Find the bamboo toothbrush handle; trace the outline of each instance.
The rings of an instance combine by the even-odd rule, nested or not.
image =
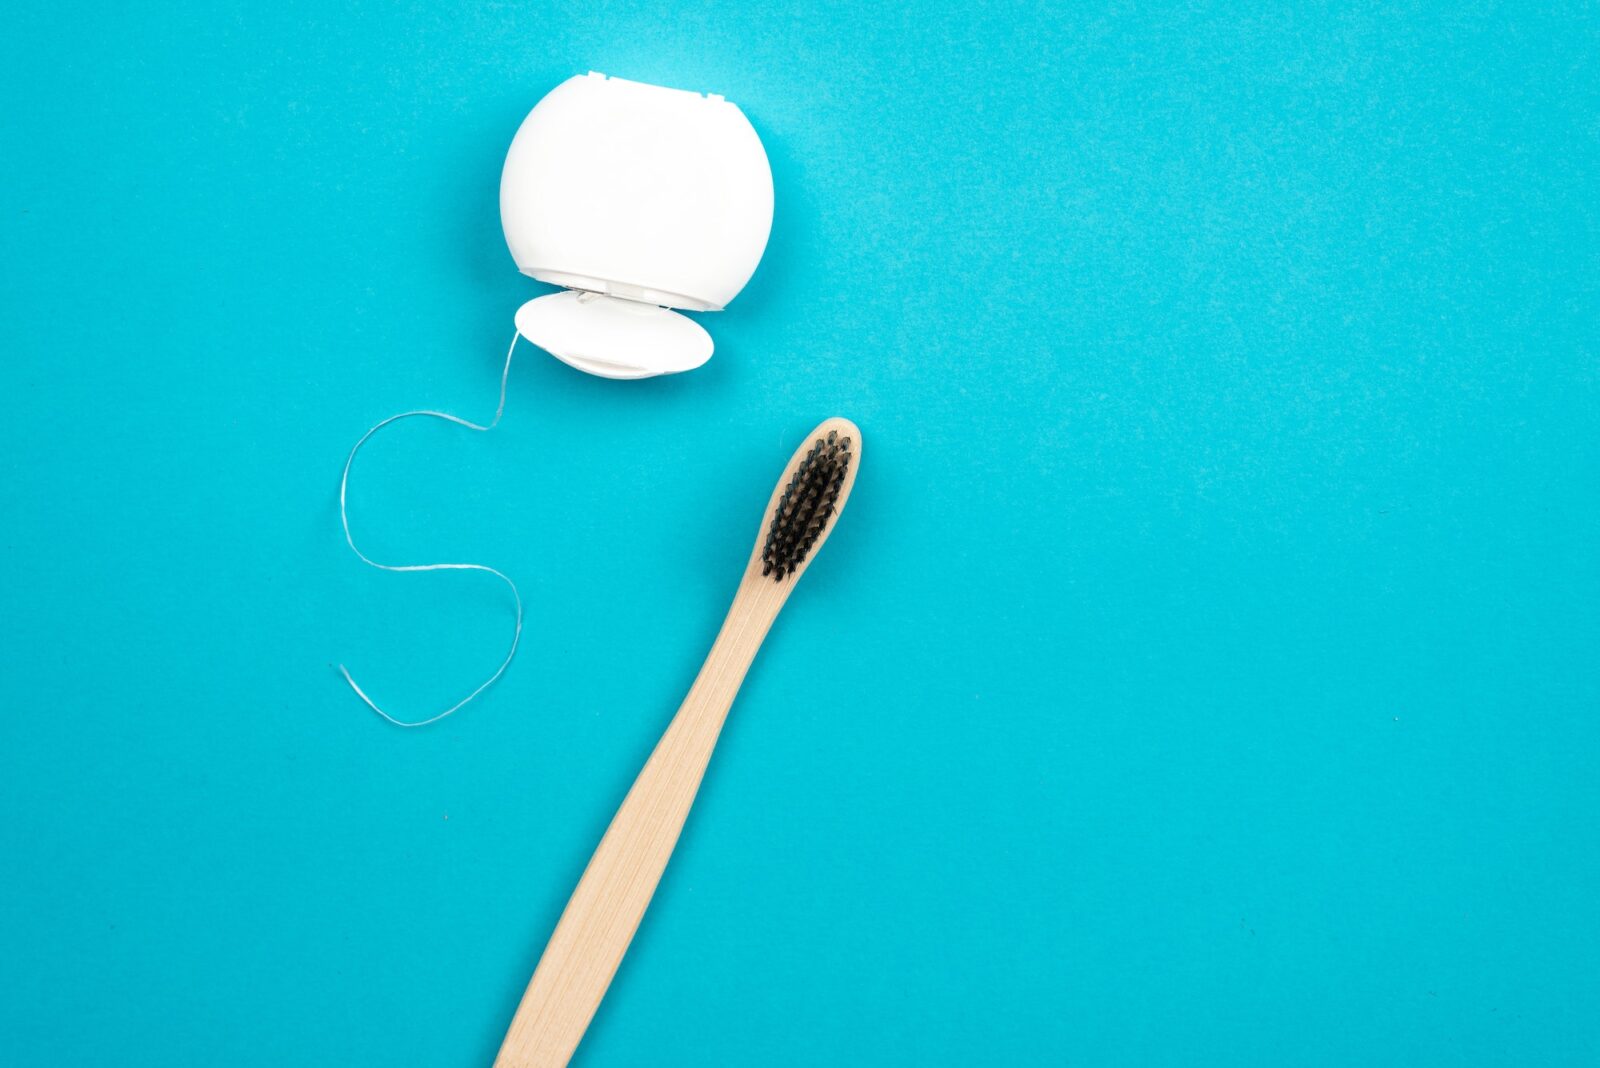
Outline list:
[[[606,991],[640,923],[681,832],[728,711],[746,673],[790,587],[745,582],[693,686],[616,813],[557,924],[520,1003],[495,1062],[496,1068],[556,1068],[567,1065]]]

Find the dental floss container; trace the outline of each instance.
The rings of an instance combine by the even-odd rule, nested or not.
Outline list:
[[[774,190],[769,163],[758,135],[739,108],[724,98],[591,74],[569,78],[539,101],[517,130],[504,163],[500,193],[502,225],[510,251],[521,273],[564,289],[526,302],[515,314],[517,333],[578,370],[608,378],[633,379],[692,370],[710,358],[714,343],[704,327],[679,311],[718,312],[739,293],[756,269],[770,235]]]

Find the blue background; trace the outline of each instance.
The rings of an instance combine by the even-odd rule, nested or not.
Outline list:
[[[740,699],[665,885],[579,1056],[582,1064],[1593,1064],[1600,1056],[1600,667],[1597,325],[1600,38],[1592,5],[1540,15],[1513,4],[1312,6],[1256,17],[1202,2],[1158,9],[868,5],[332,4],[33,5],[10,13],[0,55],[0,454],[5,562],[0,572],[0,1060],[17,1065],[486,1065],[541,947],[604,825],[684,692],[726,607],[773,476],[804,430],[835,412],[860,422],[868,450],[850,510],[774,632]],[[424,732],[394,730],[357,703],[332,668],[341,660],[401,715],[437,711],[494,667],[511,622],[502,588],[482,575],[389,576],[360,567],[337,533],[335,486],[345,450],[378,417],[421,405],[487,417],[514,307],[543,288],[514,271],[497,226],[498,167],[521,116],[560,79],[587,70],[725,94],[745,108],[771,154],[779,203],[768,255],[745,293],[708,323],[719,352],[697,373],[632,385],[587,378],[522,347],[504,425],[490,436],[412,421],[373,443],[352,492],[358,535],[380,559],[481,559],[518,577],[530,604],[525,647],[503,682],[455,718]]]

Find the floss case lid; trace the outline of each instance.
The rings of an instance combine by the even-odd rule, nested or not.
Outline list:
[[[621,379],[641,378],[690,370],[704,364],[714,350],[710,335],[694,320],[664,307],[587,292],[569,290],[540,297],[524,304],[515,315],[516,329],[526,339],[577,369],[603,377]]]

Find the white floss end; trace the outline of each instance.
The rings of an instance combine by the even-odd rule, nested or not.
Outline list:
[[[342,663],[338,669],[359,698],[381,717],[399,727],[417,727],[442,720],[475,698],[504,673],[514,657],[521,634],[523,607],[515,582],[498,569],[475,563],[389,564],[370,558],[357,547],[351,532],[347,500],[352,465],[358,452],[377,431],[394,422],[420,415],[487,432],[501,420],[517,335],[586,373],[622,380],[688,371],[709,360],[714,346],[704,327],[676,310],[719,311],[744,288],[765,250],[773,217],[773,187],[770,167],[759,138],[741,111],[723,98],[591,74],[570,78],[546,95],[527,116],[512,141],[502,173],[500,204],[505,238],[520,271],[564,290],[526,302],[515,315],[516,331],[502,371],[498,406],[492,420],[482,425],[442,411],[418,410],[394,415],[369,428],[347,455],[339,487],[339,511],[346,541],[363,563],[392,573],[450,570],[484,573],[506,583],[516,615],[509,648],[495,671],[451,707],[420,720],[401,720],[383,709],[360,687]]]
[[[503,169],[500,194],[502,224],[511,254],[522,273],[566,289],[523,304],[514,317],[519,334],[579,370],[609,378],[640,378],[692,370],[712,356],[713,342],[703,326],[674,310],[721,311],[745,286],[760,260],[770,235],[774,200],[770,165],[758,135],[739,108],[724,98],[619,79],[593,72],[564,81],[535,106],[514,136]]]

